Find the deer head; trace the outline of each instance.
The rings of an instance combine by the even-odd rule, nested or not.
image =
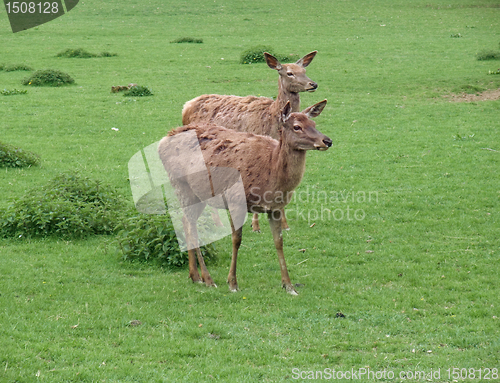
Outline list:
[[[264,55],[268,66],[272,69],[277,70],[280,76],[280,85],[283,86],[286,91],[294,93],[302,92],[306,91],[310,92],[314,92],[318,87],[317,83],[312,81],[308,76],[307,78],[305,68],[309,65],[317,53],[317,51],[313,51],[297,61],[296,63],[282,64],[273,56],[265,51]]]
[[[323,110],[328,100],[324,100],[307,108],[303,111],[299,113],[292,113],[290,104],[288,101],[281,113],[282,131],[285,140],[291,148],[302,151],[311,150],[326,150],[332,146],[332,140],[328,137],[317,130],[315,122],[311,118],[317,117]]]

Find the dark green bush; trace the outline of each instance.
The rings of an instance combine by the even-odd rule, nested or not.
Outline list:
[[[482,61],[489,60],[500,60],[500,51],[484,50],[476,54],[477,61],[478,60]]]
[[[82,48],[79,48],[75,49],[67,49],[57,54],[56,57],[75,58],[89,58],[96,57],[96,55],[89,52]]]
[[[136,85],[134,86],[133,86],[128,90],[124,92],[124,96],[135,97],[152,96],[153,94],[151,90],[147,87]]]
[[[152,215],[140,214],[126,219],[117,226],[117,238],[118,248],[121,253],[124,260],[131,261],[152,262],[161,266],[172,267],[181,267],[188,264],[188,257],[187,252],[180,251],[175,232],[171,221],[168,215]],[[201,248],[202,253],[206,262],[212,261],[216,259],[215,247],[211,244]]]
[[[277,58],[280,62],[284,63],[292,61],[291,57],[289,56],[277,54],[274,51],[274,49],[268,46],[260,45],[261,46],[256,46],[247,50],[242,53],[240,60],[240,64],[248,64],[265,62],[264,51],[272,55]]]
[[[24,64],[13,64],[9,65],[5,65],[3,68],[3,70],[7,72],[18,71],[31,71],[34,69],[29,66]]]
[[[98,54],[91,53],[82,48],[78,48],[76,49],[67,49],[57,54],[56,57],[73,58],[84,58],[105,57],[112,57],[117,56],[117,54],[108,52],[102,52]]]
[[[100,57],[114,57],[119,56],[115,53],[107,52],[108,51],[104,51],[102,52],[97,56]]]
[[[62,174],[49,181],[47,185],[38,187],[28,191],[24,196],[13,203],[6,209],[0,213],[0,236],[7,237],[35,237],[56,236],[64,238],[80,238],[95,234],[111,234],[120,220],[120,216],[124,206],[123,202],[114,189],[104,185],[99,181],[94,180],[74,174]]]
[[[47,70],[41,70],[37,71],[31,76],[23,80],[22,85],[41,86],[52,86],[56,87],[71,84],[75,82],[69,75],[63,72],[56,70],[49,69]]]
[[[172,41],[169,43],[203,43],[203,39],[199,39],[191,37],[181,37],[183,38],[179,38]]]
[[[0,167],[27,167],[34,166],[39,164],[40,160],[39,156],[33,153],[11,145],[0,142]]]

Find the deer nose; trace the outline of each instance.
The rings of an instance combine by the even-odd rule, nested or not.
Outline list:
[[[331,147],[332,145],[332,141],[331,139],[327,137],[328,138],[323,139],[323,143],[328,147]]]
[[[318,86],[318,84],[314,82],[310,82],[309,84],[311,88],[312,89],[316,90]]]

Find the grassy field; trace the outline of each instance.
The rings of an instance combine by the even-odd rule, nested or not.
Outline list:
[[[41,166],[22,169],[0,169],[0,209],[61,172],[75,172],[110,183],[132,204],[127,167],[130,157],[180,124],[182,103],[202,93],[276,96],[278,75],[264,64],[239,65],[240,53],[255,45],[268,44],[280,53],[300,57],[316,49],[319,53],[306,71],[320,86],[316,92],[301,95],[304,108],[327,97],[327,109],[316,119],[318,128],[335,142],[329,151],[309,153],[306,174],[287,213],[291,230],[285,234],[285,253],[293,283],[303,283],[296,298],[281,290],[279,266],[267,223],[261,220],[262,234],[253,233],[246,224],[238,267],[239,293],[231,294],[225,285],[230,259],[230,238],[218,241],[219,261],[208,267],[219,288],[211,289],[190,283],[187,269],[172,270],[121,261],[112,236],[97,236],[83,240],[0,238],[0,382],[162,382],[191,381],[271,382],[312,380],[336,371],[366,373],[360,376],[364,381],[499,381],[500,357],[500,211],[500,101],[450,102],[446,95],[500,88],[500,75],[488,74],[500,67],[500,61],[478,61],[475,55],[482,50],[500,51],[500,3],[491,0],[337,1],[194,1],[168,4],[157,0],[123,2],[83,0],[66,15],[39,27],[13,34],[4,8],[0,7],[0,65],[26,64],[35,69],[57,69],[71,74],[76,84],[60,88],[23,86],[20,82],[32,72],[0,70],[0,90],[27,89],[28,93],[0,97],[0,140],[40,154]],[[111,92],[111,86],[130,83],[151,87],[154,97],[134,98]],[[80,48],[96,53],[108,51],[118,56],[81,59],[56,57],[61,51]],[[177,44],[170,41],[188,36],[204,40],[201,44]]]

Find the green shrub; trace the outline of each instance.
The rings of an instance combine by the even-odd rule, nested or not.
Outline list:
[[[489,60],[500,60],[500,52],[498,51],[484,50],[476,54],[477,61],[478,60],[482,61]]]
[[[265,62],[264,51],[276,57],[279,61],[284,63],[292,60],[290,56],[282,55],[274,53],[274,49],[268,46],[260,45],[261,46],[256,46],[247,50],[242,53],[240,60],[240,64],[248,64]]]
[[[27,94],[27,90],[20,90],[16,89],[10,90],[5,89],[0,92],[0,93],[5,96],[15,95],[20,94]]]
[[[117,242],[119,251],[121,251],[123,260],[130,261],[152,262],[161,266],[172,267],[181,267],[188,264],[188,257],[187,252],[181,252],[177,240],[173,225],[168,215],[152,215],[140,214],[126,219],[117,226]],[[215,247],[211,244],[200,248],[206,262],[214,261],[216,257]]]
[[[3,66],[3,70],[7,72],[18,71],[31,71],[34,69],[29,66],[24,64],[10,64],[12,65],[7,65]]]
[[[89,52],[82,48],[79,48],[75,49],[67,49],[57,54],[56,57],[75,58],[89,58],[96,57],[96,55]]]
[[[52,86],[56,87],[71,84],[75,82],[69,75],[63,72],[56,70],[49,69],[47,70],[41,70],[37,71],[31,76],[23,80],[22,85],[41,86]]]
[[[179,38],[172,41],[169,43],[203,43],[203,39],[198,39],[191,37],[181,37],[183,38]]]
[[[133,86],[128,90],[124,92],[124,96],[135,97],[152,96],[153,94],[151,90],[147,87],[136,85],[134,86]]]
[[[100,57],[114,57],[119,56],[115,53],[107,52],[108,51],[104,51],[102,52],[97,56]]]
[[[0,167],[17,167],[19,168],[24,167],[28,167],[38,165],[40,160],[39,156],[33,153],[11,145],[0,142]]]
[[[123,202],[114,189],[97,181],[74,174],[62,174],[49,181],[47,185],[34,188],[13,203],[0,214],[0,237],[35,237],[56,236],[66,238],[80,238],[95,234],[112,234],[119,221],[120,213],[123,209]]]
[[[78,48],[76,49],[67,49],[57,54],[56,57],[73,58],[84,58],[105,57],[112,57],[117,56],[117,54],[108,52],[102,52],[98,54],[91,53],[82,48]]]
[[[500,68],[496,70],[491,71],[493,70],[489,70],[488,74],[491,75],[500,75]]]

